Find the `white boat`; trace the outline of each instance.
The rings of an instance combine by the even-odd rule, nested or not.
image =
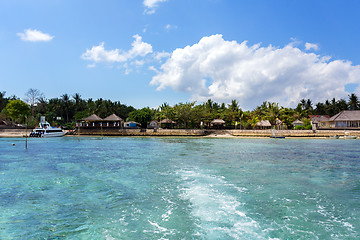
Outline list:
[[[357,139],[357,136],[354,136],[349,133],[351,132],[345,132],[344,135],[344,139]]]
[[[51,127],[51,126],[46,120],[45,122],[45,117],[42,116],[41,119],[41,123],[40,121],[39,126],[32,130],[34,131],[28,136],[33,137],[62,137],[64,134],[64,132],[61,128],[57,127]]]

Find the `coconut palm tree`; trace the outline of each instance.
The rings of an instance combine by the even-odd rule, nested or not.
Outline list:
[[[351,110],[359,110],[359,100],[357,96],[355,95],[357,94],[351,93],[353,94],[349,95],[349,99],[348,103],[350,111]]]

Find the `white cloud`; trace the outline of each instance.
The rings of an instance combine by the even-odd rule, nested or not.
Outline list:
[[[360,65],[353,66],[351,62],[339,60],[329,62],[329,58],[310,53],[304,52],[290,44],[282,48],[277,48],[272,46],[262,47],[258,44],[248,47],[247,42],[225,41],[221,35],[215,35],[204,37],[196,44],[175,50],[152,79],[151,84],[158,86],[158,91],[169,87],[177,91],[189,92],[194,100],[204,101],[209,98],[218,101],[230,102],[231,99],[237,99],[245,110],[254,107],[264,101],[277,101],[283,106],[295,106],[303,98],[310,98],[314,102],[326,100],[324,99],[347,97],[344,86],[349,83],[360,83]]]
[[[177,29],[177,26],[176,25],[172,25],[168,24],[165,26],[165,30],[168,31],[172,30],[173,29]]]
[[[305,43],[305,50],[309,51],[310,50],[318,51],[320,49],[318,45],[319,44],[309,43]]]
[[[171,55],[170,53],[162,51],[163,52],[157,52],[154,57],[156,60],[160,61],[161,59],[170,57]]]
[[[104,41],[97,46],[93,46],[91,49],[87,49],[85,53],[82,54],[82,59],[92,61],[97,63],[100,62],[123,62],[127,60],[126,54],[124,53],[120,53],[119,49],[111,50],[105,50],[104,45]]]
[[[145,12],[147,14],[153,14],[155,13],[155,9],[158,7],[158,3],[165,2],[168,0],[144,0],[143,3],[144,6],[146,7]]]
[[[104,45],[104,41],[97,46],[93,46],[91,49],[87,49],[85,53],[82,54],[81,58],[85,60],[92,61],[96,63],[103,62],[112,63],[121,62],[125,62],[131,59],[133,59],[139,56],[142,57],[146,56],[148,54],[153,52],[151,45],[142,41],[142,37],[138,35],[134,35],[135,41],[131,44],[132,48],[127,52],[122,50],[117,49],[111,50],[105,50]]]
[[[50,41],[55,37],[48,34],[46,33],[42,33],[41,31],[34,29],[35,30],[30,29],[26,29],[25,31],[24,29],[24,33],[17,33],[18,36],[20,36],[21,40],[25,41],[36,42],[46,42]]]
[[[133,58],[137,56],[142,56],[142,57],[148,54],[153,52],[152,46],[148,43],[146,43],[142,41],[142,37],[138,35],[134,35],[135,40],[132,44],[132,48],[129,52],[129,58]]]

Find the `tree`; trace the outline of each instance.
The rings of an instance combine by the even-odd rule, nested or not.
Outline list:
[[[253,127],[251,128],[255,128],[257,122],[259,122],[259,120],[257,116],[253,115],[248,121],[248,125],[249,124]]]
[[[6,116],[11,118],[14,121],[18,120],[21,116],[29,116],[30,114],[30,109],[28,105],[23,101],[18,99],[16,100],[12,100],[7,104],[5,108],[5,112]]]
[[[5,107],[7,104],[9,100],[10,99],[6,98],[5,97],[6,92],[5,91],[1,92],[0,93],[0,113],[2,109],[5,108]]]
[[[128,120],[134,121],[140,123],[142,127],[142,128],[146,128],[148,123],[153,119],[154,114],[154,110],[153,110],[148,107],[144,108],[130,112],[129,115]]]
[[[193,108],[196,102],[193,102],[189,103],[181,103],[177,104],[174,106],[175,114],[175,121],[182,125],[186,128],[188,128],[188,127],[191,122],[193,118],[193,114],[194,114]]]
[[[69,114],[70,102],[71,104],[70,98],[68,94],[63,94],[61,97],[63,107],[64,107],[66,115],[66,122],[69,122]]]
[[[348,103],[350,111],[351,110],[358,110],[359,108],[359,101],[357,96],[355,95],[357,94],[351,93],[353,94],[349,95],[349,99]]]
[[[25,101],[31,106],[33,106],[37,104],[40,100],[44,98],[44,94],[37,89],[30,88],[25,94]]]

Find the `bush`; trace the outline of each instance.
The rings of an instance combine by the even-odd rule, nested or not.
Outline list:
[[[302,125],[297,125],[297,127],[296,125],[294,129],[297,130],[303,130],[306,128]]]

